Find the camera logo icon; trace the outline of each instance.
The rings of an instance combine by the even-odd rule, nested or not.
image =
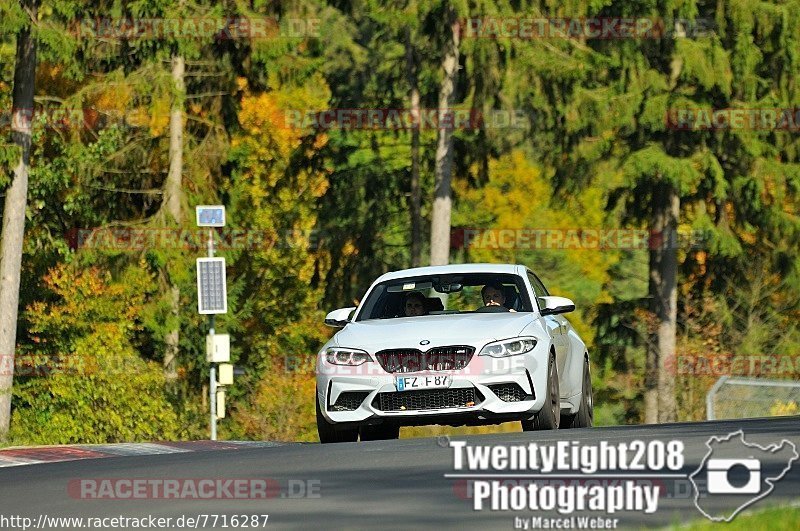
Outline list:
[[[724,436],[713,436],[705,443],[708,451],[697,469],[688,477],[695,491],[694,502],[698,510],[707,518],[716,522],[729,522],[743,510],[772,493],[776,485],[800,458],[796,446],[792,441],[785,439],[765,445],[746,441],[742,429]]]
[[[712,459],[707,461],[707,488],[709,494],[759,494],[761,483],[761,462],[757,459]]]

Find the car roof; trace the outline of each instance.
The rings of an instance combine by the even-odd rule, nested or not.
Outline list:
[[[386,273],[378,278],[375,283],[385,282],[384,281],[410,277],[437,274],[489,273],[502,274],[515,274],[519,275],[524,274],[527,268],[524,265],[514,264],[468,263],[470,264],[453,264],[447,265],[422,267],[400,270]]]

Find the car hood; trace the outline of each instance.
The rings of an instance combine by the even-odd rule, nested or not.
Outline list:
[[[333,337],[338,346],[358,348],[373,352],[386,348],[417,348],[423,350],[443,345],[484,344],[491,341],[515,337],[535,318],[533,313],[470,313],[466,314],[422,316],[416,317],[371,320],[350,323]],[[425,340],[431,342],[421,347],[420,342]]]

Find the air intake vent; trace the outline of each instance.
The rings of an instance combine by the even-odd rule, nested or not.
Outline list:
[[[506,402],[518,402],[526,400],[534,400],[536,396],[528,395],[517,383],[507,383],[505,384],[488,385],[489,389],[502,400]]]
[[[329,411],[353,411],[359,408],[369,393],[367,392],[343,392],[338,396],[336,403],[329,407]]]
[[[413,411],[437,409],[469,407],[474,406],[484,399],[473,386],[466,388],[395,392],[379,393],[373,401],[373,406],[382,411]]]

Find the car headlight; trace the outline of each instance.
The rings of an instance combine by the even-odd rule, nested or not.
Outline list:
[[[356,366],[372,360],[368,354],[364,351],[350,348],[334,347],[329,347],[326,351],[326,359],[330,364],[341,365]]]
[[[526,337],[504,340],[490,343],[483,347],[479,355],[495,357],[507,357],[527,353],[534,349],[537,343],[535,338]]]

